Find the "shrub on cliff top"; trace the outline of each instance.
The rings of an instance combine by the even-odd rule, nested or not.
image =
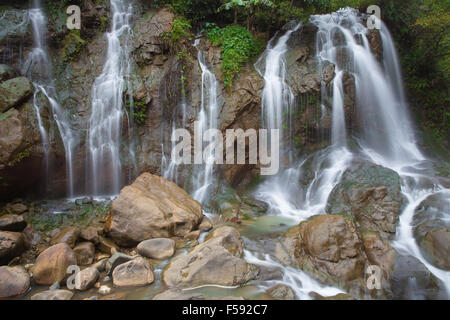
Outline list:
[[[235,74],[241,71],[243,65],[247,62],[254,56],[258,55],[263,45],[261,41],[253,37],[250,31],[243,27],[234,25],[231,25],[224,28],[220,28],[214,24],[207,24],[208,29],[207,32],[208,38],[212,43],[221,47],[222,49],[222,72],[224,84],[228,87],[231,86]]]

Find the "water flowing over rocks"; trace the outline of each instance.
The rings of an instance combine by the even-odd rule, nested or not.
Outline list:
[[[290,230],[287,236],[287,246],[288,250],[298,266],[303,269],[315,275],[323,281],[332,284],[337,284],[343,287],[349,288],[354,285],[359,286],[364,286],[363,281],[364,277],[365,267],[368,263],[368,259],[364,249],[363,243],[356,229],[355,223],[350,218],[336,215],[320,215],[313,217]]]
[[[243,251],[243,244],[238,231],[231,227],[222,227],[213,231],[209,236],[205,242],[197,246],[185,255],[175,257],[170,263],[163,273],[163,281],[170,287],[184,288],[212,284],[227,286],[243,285],[257,276],[259,270],[256,266],[249,264],[241,258]]]
[[[434,194],[426,199],[416,208],[413,220],[414,236],[423,254],[427,260],[437,267],[446,270],[450,270],[450,223],[446,220],[445,215],[449,212],[450,206],[450,201],[446,199],[445,194]]]
[[[201,205],[190,197],[184,190],[178,187],[175,183],[168,181],[163,178],[148,173],[144,173],[131,185],[122,189],[118,198],[114,200],[111,208],[111,212],[106,225],[106,230],[110,237],[121,246],[133,246],[146,239],[163,237],[180,236],[184,236],[198,226],[203,216],[201,209]]]

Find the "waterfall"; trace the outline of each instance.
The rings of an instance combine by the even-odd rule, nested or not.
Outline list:
[[[333,188],[339,181],[351,158],[351,154],[346,147],[345,119],[343,105],[342,71],[339,71],[333,85],[333,98],[332,145],[328,148],[308,157],[277,175],[268,179],[257,188],[255,196],[269,204],[270,209],[273,213],[300,221],[312,215],[324,213],[327,199]],[[284,124],[290,125],[291,121],[282,118],[282,114],[290,113],[294,107],[294,98],[291,90],[285,80],[286,71],[285,67],[284,56],[288,49],[287,42],[292,33],[300,28],[301,24],[288,31],[274,44],[277,35],[270,40],[266,50],[254,66],[262,75],[261,66],[265,64],[264,80],[265,84],[262,95],[263,126],[266,125],[270,128],[282,128]],[[308,186],[300,186],[299,181],[305,170],[305,166],[311,161],[313,165],[314,177]],[[331,59],[333,53],[317,50],[317,58],[319,62],[327,57]],[[318,36],[316,42],[321,43],[322,38]],[[284,151],[286,153],[293,152],[289,149]],[[292,128],[288,128],[289,134]]]
[[[35,88],[33,103],[33,107],[36,113],[44,151],[44,159],[46,176],[48,175],[49,165],[49,141],[47,132],[43,125],[41,112],[43,107],[38,96],[42,95],[46,97],[50,105],[50,112],[56,124],[64,146],[65,152],[66,164],[67,196],[72,197],[74,193],[73,168],[73,160],[72,153],[76,141],[66,112],[57,101],[57,96],[52,76],[52,66],[50,62],[45,44],[46,30],[46,18],[43,12],[39,1],[35,0],[33,4],[33,8],[29,10],[28,14],[32,25],[34,46],[32,50],[24,64],[22,72],[31,80]]]
[[[107,40],[107,49],[106,60],[101,75],[96,78],[92,90],[92,107],[87,140],[89,168],[87,179],[92,195],[114,195],[118,194],[122,185],[122,167],[120,155],[121,132],[124,109],[124,94],[130,70],[130,60],[128,54],[128,42],[131,32],[130,20],[132,16],[132,6],[125,0],[110,0],[112,18],[111,31],[106,34]]]
[[[217,101],[217,81],[215,76],[208,68],[207,63],[200,49],[198,51],[198,61],[202,71],[201,82],[201,108],[197,120],[199,124],[199,128],[202,135],[210,129],[218,129],[219,107]],[[211,148],[208,149],[202,148],[206,153],[209,149],[209,154],[204,155],[204,159],[205,163],[196,168],[193,178],[193,198],[203,204],[208,198],[208,191],[211,192],[210,188],[214,182],[213,173],[215,158],[214,150]],[[196,40],[195,46],[198,46],[198,40]],[[202,137],[195,137],[202,139]]]

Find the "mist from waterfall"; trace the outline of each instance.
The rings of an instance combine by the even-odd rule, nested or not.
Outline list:
[[[100,196],[118,194],[122,185],[122,164],[120,152],[121,144],[122,123],[125,104],[124,94],[129,76],[130,70],[130,59],[128,53],[128,43],[131,32],[130,20],[132,16],[132,7],[127,0],[110,0],[112,18],[111,31],[106,34],[107,40],[107,49],[106,60],[101,75],[96,78],[92,90],[92,111],[90,119],[87,140],[88,156],[88,168],[86,182],[91,195]]]
[[[33,48],[22,68],[22,73],[28,77],[32,82],[35,88],[33,100],[33,107],[36,113],[44,154],[44,163],[46,180],[48,180],[49,169],[49,140],[47,131],[43,124],[42,113],[45,106],[40,98],[43,95],[48,101],[50,108],[49,112],[55,121],[65,150],[66,166],[67,196],[72,197],[74,193],[73,150],[76,143],[76,138],[73,133],[71,126],[70,120],[66,112],[58,102],[55,87],[53,81],[52,66],[47,51],[45,41],[47,29],[47,20],[41,6],[40,1],[34,0],[32,8],[28,10],[28,15],[31,22],[33,33]]]

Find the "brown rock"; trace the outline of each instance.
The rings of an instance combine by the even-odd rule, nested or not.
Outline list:
[[[115,243],[108,239],[103,237],[99,236],[99,240],[98,247],[100,251],[104,253],[109,255],[113,255],[115,253],[120,251],[120,249]]]
[[[51,244],[65,243],[69,245],[72,249],[74,247],[77,240],[80,234],[80,230],[78,228],[74,227],[69,227],[64,229],[54,236],[53,236],[51,240]]]
[[[114,286],[119,287],[127,287],[144,286],[153,283],[154,279],[154,275],[150,264],[143,258],[137,258],[133,260],[120,265],[115,268],[112,275],[113,281]]]
[[[367,260],[362,243],[357,232],[354,223],[350,218],[334,215],[320,215],[312,218],[291,229],[288,234],[288,240],[294,245],[290,245],[292,255],[300,267],[314,273],[316,276],[325,281],[346,286],[347,282],[355,280],[362,281]]]
[[[242,285],[257,276],[258,272],[258,267],[249,264],[241,258],[243,248],[241,239],[239,233],[236,229],[229,227],[223,227],[214,231],[210,236],[207,241],[197,246],[191,251],[185,255],[175,257],[163,273],[163,281],[170,287],[175,287],[179,288],[188,287],[194,287],[206,284],[213,284],[229,286]]]
[[[95,256],[95,246],[90,242],[83,242],[79,244],[73,249],[73,251],[76,257],[77,263],[80,266],[89,265],[93,263]]]
[[[11,214],[7,214],[0,217],[0,230],[5,231],[19,232],[23,231],[27,224],[25,220],[24,222],[23,216],[19,215]]]
[[[0,265],[4,265],[9,263],[12,259],[22,254],[25,249],[25,240],[23,234],[21,233],[5,231],[0,231]]]
[[[205,216],[199,226],[199,230],[204,231],[208,231],[212,229],[213,227],[213,226],[210,220],[206,217]]]
[[[80,291],[84,291],[87,290],[93,286],[96,282],[99,276],[99,271],[95,268],[87,268],[77,273],[75,279],[75,288]]]
[[[203,216],[200,204],[189,196],[186,192],[175,184],[161,177],[147,173],[143,173],[133,184],[122,189],[118,198],[114,200],[109,218],[105,228],[111,238],[122,246],[133,246],[146,239],[155,238],[177,236],[184,236],[198,226]]]
[[[148,258],[159,259],[165,259],[171,257],[175,252],[175,241],[171,239],[163,238],[157,238],[153,239],[146,240],[140,243],[137,247],[137,251],[139,254]]]
[[[98,232],[96,228],[92,226],[88,226],[88,227],[82,230],[80,234],[80,238],[87,241],[97,244],[99,243],[99,237]]]
[[[29,208],[25,205],[21,203],[17,203],[9,206],[10,211],[11,211],[16,214],[21,214],[27,211],[28,209]]]
[[[7,298],[21,296],[25,294],[28,290],[30,286],[30,278],[28,274],[24,268],[20,266],[10,267],[2,266],[0,269],[0,298]]]
[[[190,232],[184,236],[184,239],[191,240],[197,240],[199,238],[200,234],[200,230],[195,230]]]
[[[75,255],[70,247],[65,243],[60,243],[50,247],[41,253],[38,257],[32,271],[36,283],[46,285],[51,285],[56,282],[63,282],[68,275],[67,272],[67,268],[72,265],[76,265],[77,263]]]
[[[71,300],[73,296],[73,292],[66,290],[47,290],[34,295],[31,298],[31,300]]]

